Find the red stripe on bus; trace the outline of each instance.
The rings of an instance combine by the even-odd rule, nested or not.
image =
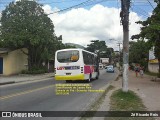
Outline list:
[[[84,74],[93,73],[94,71],[94,66],[90,66],[86,65],[84,67]]]

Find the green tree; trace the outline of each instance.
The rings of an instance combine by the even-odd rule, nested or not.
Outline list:
[[[87,45],[86,51],[87,50],[91,52],[96,52],[98,49],[99,55],[99,56],[104,58],[109,57],[111,57],[112,51],[113,53],[113,48],[107,48],[105,41],[93,40],[92,39],[91,44]]]
[[[107,48],[105,41],[93,40],[92,39],[91,44],[87,45],[86,51],[87,50],[91,52],[95,52],[97,50],[103,51],[104,50]]]
[[[155,0],[155,1],[157,4],[156,8],[153,11],[151,16],[146,19],[148,20],[142,21],[138,21],[137,24],[141,24],[142,25],[140,34],[132,36],[132,39],[148,39],[148,42],[152,44],[154,47],[155,45],[155,52],[154,50],[156,58],[158,58],[159,66],[159,77],[160,75],[160,2],[159,0]]]
[[[146,43],[144,40],[139,40],[136,42],[130,42],[129,45],[130,45],[129,50],[130,55],[129,56],[129,61],[130,65],[132,63],[138,63],[146,68],[144,69],[147,69],[148,62],[147,64],[148,57],[150,46],[147,41]]]
[[[65,45],[65,49],[72,48],[77,48],[75,46],[71,45]]]
[[[0,29],[1,31],[0,37],[1,39],[1,45],[2,43],[4,47],[7,47],[13,49],[22,48],[26,48],[28,49],[28,53],[23,52],[27,55],[28,55],[28,65],[29,71],[32,66],[36,66],[38,67],[42,65],[42,62],[45,57],[47,58],[50,50],[53,48],[56,41],[56,37],[54,33],[54,26],[51,20],[44,12],[41,5],[34,1],[23,0],[15,2],[11,2],[2,12],[2,16],[0,21],[1,23]]]

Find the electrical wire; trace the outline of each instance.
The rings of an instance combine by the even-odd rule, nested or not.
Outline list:
[[[135,5],[135,0],[132,2],[131,8],[132,10],[148,18],[149,16],[148,17],[148,12],[147,12],[143,9]],[[134,9],[135,8],[137,9]]]
[[[52,13],[46,14],[48,15],[60,12],[66,11],[71,9],[82,5],[92,1],[93,0],[88,0],[86,1],[81,3],[67,8],[60,10]]]
[[[74,5],[70,7],[65,8],[61,10],[51,13],[48,14],[48,15],[61,12],[67,11],[71,9],[76,8],[85,7],[91,5],[96,4],[107,1],[112,1],[110,0],[89,0],[82,2],[76,5]],[[148,14],[147,12],[140,8],[137,7],[137,5],[135,7],[135,4],[139,4],[140,2],[140,4],[143,3],[141,4],[148,3],[149,3],[150,7],[151,5],[153,9],[154,8],[150,1],[149,0],[145,1],[147,0],[134,0],[134,7],[138,8],[139,9],[141,9],[140,11],[136,10],[137,12],[145,16],[149,15]],[[77,1],[79,0],[68,0],[61,2],[59,1],[55,2],[57,1],[53,2],[47,3],[43,3],[41,4],[46,4],[59,3],[68,2]],[[2,4],[5,4],[3,3],[11,0],[0,0],[0,6],[2,6]],[[40,2],[40,0],[36,0],[39,2]],[[118,7],[118,3],[117,1],[117,5]],[[146,6],[148,5],[144,5],[142,6]],[[43,2],[42,0],[41,2]],[[6,7],[6,4],[5,5]]]
[[[150,1],[148,0],[147,0],[151,7],[154,9],[154,8]]]
[[[135,12],[140,14],[146,17],[146,18],[150,17],[146,14],[142,13],[142,12],[137,10],[136,8],[136,10],[132,7],[134,6],[131,6],[132,10],[135,11]]]
[[[109,1],[107,0],[88,0],[84,2],[78,4],[64,9],[54,12],[47,14],[48,15],[61,12],[67,11],[74,8],[78,8],[87,6],[100,3],[102,2]],[[97,1],[97,2],[96,3],[96,1]]]
[[[42,4],[58,4],[71,2],[78,2],[80,0],[67,0],[65,1],[52,2],[48,3],[46,2],[42,2],[38,1]]]

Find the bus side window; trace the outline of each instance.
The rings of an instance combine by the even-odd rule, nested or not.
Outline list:
[[[92,55],[92,65],[94,65],[94,55],[92,53],[91,57]]]
[[[94,56],[94,65],[96,65],[96,56]]]
[[[84,64],[88,65],[90,63],[90,59],[89,54],[83,51]]]
[[[88,54],[89,59],[88,57],[89,63],[90,64],[92,64],[92,59],[91,54]]]

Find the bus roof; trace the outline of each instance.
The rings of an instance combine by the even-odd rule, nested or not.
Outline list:
[[[83,50],[79,48],[67,48],[69,49],[65,49],[57,50],[58,51],[62,51],[75,50]]]
[[[96,55],[96,54],[83,49],[77,48],[68,48],[70,49],[65,49],[57,50],[56,52],[64,51],[73,50],[85,51],[85,52]]]

